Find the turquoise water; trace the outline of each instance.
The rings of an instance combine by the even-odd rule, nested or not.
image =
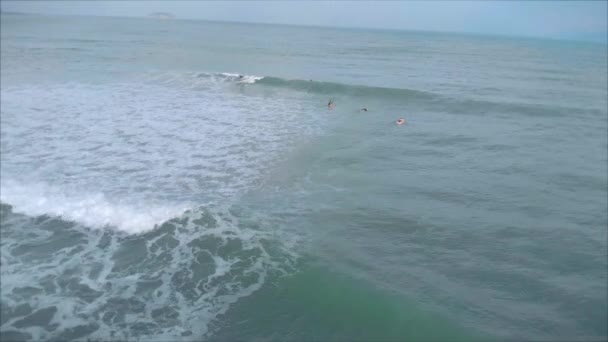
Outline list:
[[[414,32],[356,30],[150,19],[5,15],[1,16],[1,192],[1,331],[3,340],[325,340],[605,340],[607,336],[607,170],[607,46],[573,42]],[[394,120],[404,117],[408,124],[396,127]],[[326,107],[331,97],[337,105],[332,111]]]

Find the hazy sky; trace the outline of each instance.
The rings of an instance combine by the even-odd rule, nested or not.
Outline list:
[[[144,16],[152,12],[169,12],[180,18],[313,25],[422,30],[565,38],[600,40],[606,42],[608,1],[469,1],[439,1],[433,2],[411,1],[370,2],[362,1],[222,1],[16,1],[2,1],[0,3],[3,11],[15,11],[51,14],[70,14],[126,16]]]

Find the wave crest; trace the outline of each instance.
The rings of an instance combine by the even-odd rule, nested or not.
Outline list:
[[[60,217],[65,220],[75,222],[91,228],[98,228],[111,227],[130,234],[135,234],[152,230],[155,226],[183,213],[189,208],[185,205],[163,206],[148,205],[141,203],[137,205],[116,203],[111,201],[102,193],[88,194],[82,194],[75,196],[69,195],[59,189],[43,183],[23,185],[16,182],[9,181],[1,183],[0,200],[11,205],[16,213],[21,213],[31,216],[48,215]]]

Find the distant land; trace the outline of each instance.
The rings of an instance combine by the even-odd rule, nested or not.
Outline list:
[[[175,19],[175,17],[173,14],[165,12],[155,12],[150,14],[146,17],[157,19],[167,20],[170,19]]]

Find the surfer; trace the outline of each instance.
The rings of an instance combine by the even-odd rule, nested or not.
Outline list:
[[[334,104],[333,99],[330,99],[327,105],[329,109],[333,109],[335,106],[335,102]]]
[[[406,123],[405,119],[401,118],[395,121],[396,125],[402,125]]]

